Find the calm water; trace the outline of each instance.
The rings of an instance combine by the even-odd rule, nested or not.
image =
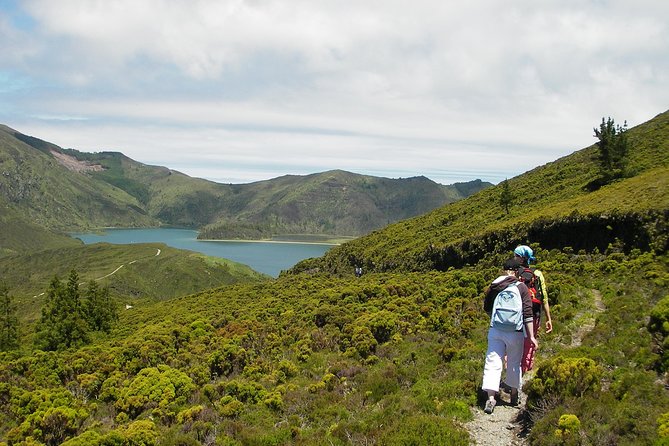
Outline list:
[[[124,244],[162,242],[169,246],[198,252],[211,256],[224,258],[248,265],[255,270],[276,277],[283,270],[288,269],[303,259],[321,256],[330,249],[333,245],[296,243],[251,242],[219,241],[198,241],[196,230],[158,228],[160,229],[108,229],[103,234],[83,233],[73,233],[69,235],[81,240],[86,244],[101,242],[106,242],[114,244]]]

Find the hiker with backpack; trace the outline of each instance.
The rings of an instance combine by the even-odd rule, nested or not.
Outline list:
[[[529,246],[523,245],[519,245],[514,250],[514,255],[521,263],[521,267],[518,275],[520,280],[524,282],[528,288],[532,297],[533,325],[535,336],[537,335],[541,327],[541,319],[542,309],[546,316],[546,333],[550,333],[553,329],[546,284],[543,274],[540,270],[530,267],[531,263],[536,261],[533,251]],[[522,369],[523,373],[533,369],[536,350],[530,341],[526,339],[524,347],[522,363]]]
[[[520,261],[514,257],[504,262],[503,266],[504,274],[496,278],[491,284],[486,293],[484,301],[484,310],[491,316],[488,334],[488,346],[485,361],[482,388],[487,394],[487,399],[484,411],[489,414],[493,412],[496,402],[496,396],[499,392],[500,382],[506,355],[506,382],[511,389],[511,405],[515,406],[519,404],[518,391],[522,376],[521,363],[524,343],[526,337],[535,349],[539,347],[534,335],[531,297],[527,286],[518,280],[516,276],[521,265]]]

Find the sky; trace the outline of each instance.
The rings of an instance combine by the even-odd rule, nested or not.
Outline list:
[[[33,0],[0,0],[0,122],[22,133],[83,152],[118,151],[141,163],[168,167],[188,175],[223,183],[247,183],[288,175],[304,175],[336,169],[389,178],[426,177],[443,184],[479,179],[497,183],[596,143],[592,130],[607,116],[632,128],[669,109],[669,1],[499,0]]]

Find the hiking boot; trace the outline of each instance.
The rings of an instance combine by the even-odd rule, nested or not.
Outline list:
[[[487,400],[485,405],[484,412],[488,414],[492,414],[493,411],[496,404],[496,401],[494,400]]]
[[[510,403],[510,405],[516,407],[520,404],[520,399],[519,394],[516,390],[516,392],[511,394]]]

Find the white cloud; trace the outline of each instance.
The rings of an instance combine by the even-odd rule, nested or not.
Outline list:
[[[409,4],[396,0],[358,2],[313,0],[145,1],[31,0],[15,3],[13,11],[0,11],[0,39],[12,44],[0,47],[0,83],[12,80],[14,87],[0,85],[0,101],[12,105],[0,107],[0,119],[24,132],[77,150],[115,149],[141,162],[164,165],[195,176],[253,182],[263,175],[302,174],[337,168],[384,176],[424,175],[441,182],[463,181],[469,174],[497,182],[593,143],[591,128],[605,115],[636,125],[665,110],[668,98],[669,3],[647,0],[630,4],[620,1],[475,1],[460,3],[421,0]],[[28,30],[19,26],[17,15],[22,7],[36,24]]]

